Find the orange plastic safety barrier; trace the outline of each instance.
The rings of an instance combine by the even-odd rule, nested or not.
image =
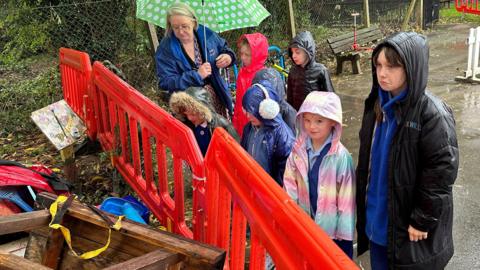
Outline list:
[[[89,55],[87,53],[67,48],[60,48],[59,58],[59,62],[64,98],[67,103],[72,109],[84,122],[87,128],[87,134],[91,140],[96,140],[96,123],[93,111],[92,101],[89,97],[89,92],[91,88],[92,81],[91,80],[92,68]]]
[[[228,251],[228,269],[245,269],[246,245],[250,242],[250,256],[249,261],[250,269],[265,269],[265,249],[272,258],[277,269],[339,269],[343,270],[358,269],[357,265],[346,256],[343,252],[320,228],[242,148],[224,129],[216,128],[205,159],[207,175],[207,196],[208,200],[207,213],[207,243],[212,244]],[[247,222],[250,229],[250,240],[247,240]]]
[[[103,148],[112,153],[114,164],[123,177],[160,221],[171,231],[200,241],[204,241],[205,175],[202,155],[191,130],[121,79],[99,62],[95,62],[93,66],[93,77],[92,98],[97,119],[98,138]],[[184,170],[188,170],[187,165],[191,168],[193,191],[192,222],[193,231],[185,224],[185,182]],[[167,174],[169,163],[173,163],[173,178]],[[169,191],[169,180],[173,180],[173,189]],[[170,152],[172,160],[168,159]]]
[[[111,153],[114,164],[123,177],[145,203],[162,224],[166,224],[170,231],[225,249],[229,253],[225,269],[243,269],[247,263],[251,269],[265,269],[265,257],[266,251],[272,257],[277,269],[359,269],[311,219],[241,147],[226,131],[220,128],[216,128],[204,162],[192,131],[110,71],[99,62],[94,62],[92,75],[75,64],[86,60],[80,61],[71,55],[82,55],[68,49],[63,49],[64,58],[62,70],[65,96],[71,107],[88,120],[88,111],[93,113],[96,126],[86,124],[88,129],[94,129],[103,148]],[[192,225],[190,230],[185,221],[185,176],[186,164],[191,169],[193,190]],[[91,77],[91,87],[85,92],[84,83],[90,81],[71,77]],[[173,176],[168,176],[168,168],[171,163],[173,168]],[[169,190],[169,180],[173,180],[173,190]],[[247,223],[250,233],[247,237]]]
[[[480,0],[456,0],[455,6],[457,11],[467,13],[475,14],[480,15]]]

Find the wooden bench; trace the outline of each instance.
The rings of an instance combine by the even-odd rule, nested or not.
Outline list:
[[[441,6],[442,7],[446,7],[450,8],[451,1],[452,2],[454,1],[450,0],[440,0],[439,2]]]
[[[361,74],[360,60],[361,56],[360,52],[364,49],[362,47],[367,45],[370,43],[375,42],[383,38],[383,35],[378,26],[375,25],[370,27],[357,30],[357,43],[360,48],[355,49],[353,48],[354,40],[354,33],[352,32],[335,37],[327,39],[329,46],[334,54],[336,58],[337,64],[336,75],[341,74],[343,70],[343,63],[346,61],[351,61],[353,74]]]

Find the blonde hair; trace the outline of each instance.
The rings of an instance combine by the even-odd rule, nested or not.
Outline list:
[[[198,21],[194,11],[191,7],[186,4],[178,2],[179,3],[175,3],[170,6],[167,12],[166,23],[166,30],[165,35],[167,36],[171,35],[172,31],[172,27],[170,22],[170,18],[177,15],[180,16],[184,16],[190,18],[194,23],[194,30],[197,30],[198,26]]]

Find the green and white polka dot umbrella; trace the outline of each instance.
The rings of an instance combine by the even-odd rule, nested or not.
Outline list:
[[[136,16],[141,19],[145,20],[163,28],[166,26],[166,12],[171,5],[176,2],[183,2],[193,8],[200,23],[205,25],[214,31],[221,32],[248,27],[257,26],[271,14],[256,0],[181,0],[137,0],[136,5],[137,5]],[[201,5],[203,1],[204,6]]]

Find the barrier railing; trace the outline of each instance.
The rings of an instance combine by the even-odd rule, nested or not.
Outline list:
[[[476,28],[471,28],[469,32],[469,37],[467,38],[468,48],[467,70],[464,72],[464,76],[457,76],[454,80],[461,81],[472,82],[476,83],[480,82],[480,67],[479,63],[480,55],[480,26]]]
[[[203,158],[191,130],[122,80],[99,62],[95,62],[93,66],[93,77],[92,98],[97,119],[98,138],[103,148],[112,153],[114,164],[127,182],[138,194],[162,224],[166,224],[169,231],[200,241],[204,241],[205,173],[203,163]],[[185,167],[185,161],[191,169],[193,190],[192,223],[193,232],[186,224],[185,217],[184,195],[185,191],[184,174]],[[173,163],[173,199],[169,191],[168,163]],[[171,152],[171,161],[167,160]]]
[[[225,269],[244,269],[247,264],[250,269],[265,269],[265,257],[267,251],[278,269],[359,269],[296,204],[276,183],[240,146],[226,131],[220,128],[216,129],[204,161],[194,137],[192,131],[110,71],[99,62],[95,62],[92,71],[92,84],[88,94],[88,102],[84,103],[87,111],[91,110],[95,114],[97,136],[103,148],[111,153],[114,165],[162,224],[166,224],[169,231],[225,249],[229,253]],[[191,230],[185,221],[185,165],[185,161],[192,173],[193,198]],[[82,88],[72,84],[82,84],[77,80],[63,82],[69,84],[64,91],[73,91],[66,94],[78,110],[77,90]],[[173,179],[168,174],[168,164],[173,163]],[[169,179],[173,181],[173,192],[169,191]],[[167,159],[171,152],[171,162]]]
[[[456,0],[455,5],[457,11],[467,13],[475,14],[480,15],[480,0]]]
[[[209,201],[207,208],[207,242],[228,251],[228,269],[245,269],[246,243],[250,241],[250,253],[249,260],[250,269],[265,269],[265,249],[273,259],[277,269],[359,269],[310,218],[242,148],[224,129],[217,128],[214,133],[205,160],[207,175],[207,197]],[[250,240],[247,240],[247,222],[250,229]]]
[[[92,140],[96,140],[96,123],[92,105],[89,97],[89,93],[91,86],[91,80],[92,68],[89,55],[87,53],[67,48],[60,48],[59,58],[59,62],[64,98],[67,103],[72,109],[84,122],[87,127],[87,134]]]

